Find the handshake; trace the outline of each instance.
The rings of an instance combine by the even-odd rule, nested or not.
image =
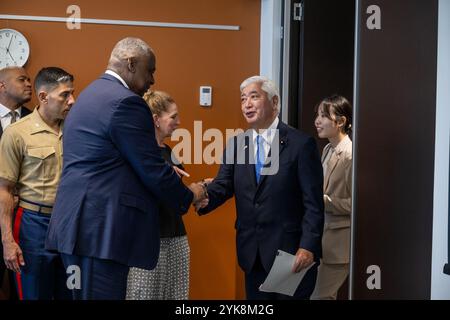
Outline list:
[[[209,202],[207,190],[207,185],[213,181],[212,177],[207,179],[203,179],[201,182],[191,183],[188,188],[194,193],[194,195],[193,204],[196,212],[200,209],[201,209],[207,206]]]
[[[213,178],[208,178],[196,183],[191,183],[188,187],[194,194],[193,204],[195,208],[196,212],[201,209],[207,206],[209,202],[207,190],[207,185],[213,181]],[[184,176],[187,177],[191,177],[188,173],[181,169],[173,165],[173,168],[178,176],[181,178]]]

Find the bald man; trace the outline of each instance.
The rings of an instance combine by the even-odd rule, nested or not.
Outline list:
[[[63,154],[64,165],[55,205],[52,214],[46,247],[62,253],[63,261],[73,280],[73,299],[125,299],[129,267],[137,267],[150,270],[156,266],[159,250],[159,227],[157,203],[161,200],[171,205],[177,213],[185,213],[192,202],[205,197],[205,191],[200,184],[192,184],[187,188],[172,168],[162,157],[156,140],[151,112],[142,96],[154,82],[155,56],[151,48],[142,40],[135,38],[125,38],[117,43],[112,52],[106,72],[82,92],[67,119],[64,128]]]
[[[32,92],[32,87],[30,78],[24,68],[16,67],[8,67],[0,70],[0,116],[1,120],[0,133],[0,138],[8,125],[15,122],[20,118],[31,113],[23,105],[31,100]]]
[[[23,105],[31,100],[32,92],[32,87],[30,78],[24,68],[18,67],[9,67],[0,69],[0,140],[4,130],[12,123],[29,114],[31,112]],[[3,248],[0,242],[0,300],[5,299],[17,299],[16,292],[12,287],[13,285],[13,273],[10,271],[9,276],[5,273],[6,267],[3,258]]]

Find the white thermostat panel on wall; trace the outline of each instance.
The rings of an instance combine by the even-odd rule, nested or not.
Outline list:
[[[211,106],[212,104],[212,87],[210,86],[200,86],[200,105],[203,106]]]

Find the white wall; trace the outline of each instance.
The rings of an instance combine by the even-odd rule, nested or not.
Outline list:
[[[281,36],[281,27],[282,23],[281,19],[282,15],[282,0],[261,0],[261,22],[260,45],[260,74],[274,80],[279,86],[280,74],[281,44],[282,41]]]
[[[450,0],[439,0],[438,55],[437,92],[436,121],[435,160],[435,170],[433,236],[431,295],[431,299],[450,299],[450,276],[442,273],[444,264],[450,262],[447,257],[448,235],[449,170],[450,122],[450,13]]]

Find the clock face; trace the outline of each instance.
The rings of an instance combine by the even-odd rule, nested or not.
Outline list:
[[[19,32],[15,30],[11,29],[0,29],[0,69],[5,67],[18,66],[23,66],[28,59],[30,52],[30,48],[28,42],[24,36]]]

